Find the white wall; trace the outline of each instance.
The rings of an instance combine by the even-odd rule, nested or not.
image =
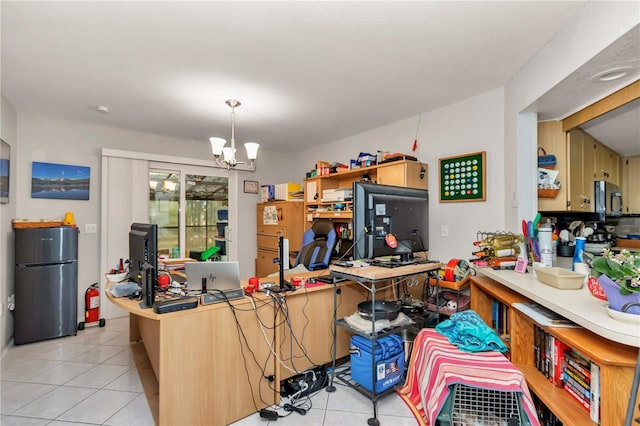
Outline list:
[[[80,247],[79,270],[79,297],[78,301],[79,315],[83,315],[84,305],[83,297],[86,287],[94,282],[103,280],[104,275],[100,268],[100,232],[93,234],[84,234],[84,224],[98,224],[97,229],[101,229],[100,213],[101,209],[101,148],[108,148],[179,156],[200,159],[210,157],[210,146],[208,140],[195,141],[130,131],[116,128],[28,115],[19,115],[17,123],[21,143],[17,152],[15,181],[17,186],[13,192],[16,208],[9,216],[29,219],[46,218],[62,219],[65,212],[71,211],[80,230],[79,243]],[[238,224],[237,235],[242,278],[253,276],[256,245],[255,203],[259,201],[259,195],[242,193],[243,180],[270,181],[274,179],[285,181],[291,178],[282,167],[270,167],[285,157],[281,154],[275,154],[261,148],[256,173],[238,171]],[[30,198],[31,165],[33,161],[89,166],[91,170],[90,201],[35,199]]]
[[[430,194],[430,257],[444,261],[453,258],[469,258],[473,249],[472,243],[478,231],[494,231],[504,226],[504,178],[502,166],[504,162],[504,110],[503,105],[504,93],[502,89],[497,89],[433,111],[423,113],[418,136],[418,149],[414,154],[420,161],[428,164],[428,187]],[[417,116],[301,152],[296,161],[299,175],[304,176],[305,172],[312,168],[316,160],[347,162],[352,158],[356,158],[359,152],[373,152],[380,150],[412,154],[411,150],[415,137],[418,120]],[[438,159],[445,157],[480,151],[487,151],[487,200],[483,202],[439,203]],[[449,226],[449,238],[440,237],[442,224]]]
[[[536,182],[536,164],[528,159],[536,157],[536,148],[518,126],[519,119],[518,114],[609,45],[640,23],[640,2],[611,2],[593,1],[587,3],[573,19],[538,53],[522,69],[505,88],[505,132],[507,144],[505,146],[505,172],[507,176],[521,176],[521,179],[508,179],[505,194],[507,198],[505,205],[506,229],[517,230],[519,221],[525,218],[532,218],[537,209]],[[591,103],[616,90],[614,85],[602,84],[602,94],[593,99]],[[510,209],[508,200],[513,197],[520,199],[520,206],[516,209]],[[576,110],[587,105],[575,105]],[[520,117],[520,121],[526,121],[525,117]]]
[[[17,134],[17,113],[2,94],[0,101],[0,137],[11,146],[10,175],[10,195],[8,204],[0,204],[0,331],[0,351],[4,351],[13,334],[13,317],[7,310],[7,297],[13,293],[14,261],[14,249],[11,219],[15,217],[16,207],[16,175],[17,165],[16,156],[18,139]]]

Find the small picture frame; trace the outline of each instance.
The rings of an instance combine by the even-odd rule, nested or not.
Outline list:
[[[528,263],[527,259],[522,258],[518,258],[516,262],[515,269],[514,267],[515,272],[521,273],[523,274],[527,272],[527,267]]]
[[[259,193],[259,183],[258,181],[244,180],[244,193],[257,194]]]

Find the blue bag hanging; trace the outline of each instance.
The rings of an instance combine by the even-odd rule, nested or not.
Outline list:
[[[555,155],[551,154],[547,155],[546,151],[542,147],[538,147],[538,167],[550,169],[554,169],[557,161]],[[542,155],[539,153],[542,152]]]

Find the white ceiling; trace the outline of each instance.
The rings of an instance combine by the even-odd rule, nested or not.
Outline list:
[[[21,2],[1,2],[2,92],[18,112],[104,124],[128,129],[207,141],[213,135],[229,138],[229,109],[223,102],[232,97],[244,103],[237,111],[237,141],[257,140],[267,149],[280,150],[326,143],[413,116],[505,85],[509,79],[583,7],[584,1],[460,2],[441,1],[389,2]],[[101,104],[110,107],[110,114],[98,113],[95,108]]]

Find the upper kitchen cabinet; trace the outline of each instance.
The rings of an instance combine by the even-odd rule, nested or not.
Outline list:
[[[595,180],[603,180],[619,186],[620,181],[619,176],[619,171],[620,155],[619,155],[611,149],[602,143],[594,139],[595,161]]]
[[[640,214],[640,193],[637,189],[640,182],[640,156],[640,125],[640,80],[629,85],[560,121],[547,121],[538,123],[538,145],[557,158],[556,169],[561,186],[555,198],[538,198],[538,208],[542,211],[577,211],[594,212],[593,190],[593,181],[602,180],[622,187],[624,213]]]
[[[569,199],[567,205],[567,210],[581,212],[593,212],[595,208],[593,203],[594,195],[594,178],[595,152],[593,148],[593,139],[587,133],[583,132],[579,129],[574,129],[569,132],[567,137],[569,165],[569,180],[568,184],[569,190]]]
[[[640,214],[640,190],[638,190],[640,183],[640,155],[627,157],[621,160],[621,182],[623,197],[623,214]]]
[[[557,180],[560,184],[560,188],[556,196],[552,198],[542,197],[538,198],[538,209],[542,211],[563,211],[567,209],[568,191],[568,178],[567,137],[566,133],[562,131],[562,123],[559,121],[546,121],[538,123],[538,147],[543,149],[548,154],[552,154],[556,156],[556,164],[555,169],[558,173]]]

